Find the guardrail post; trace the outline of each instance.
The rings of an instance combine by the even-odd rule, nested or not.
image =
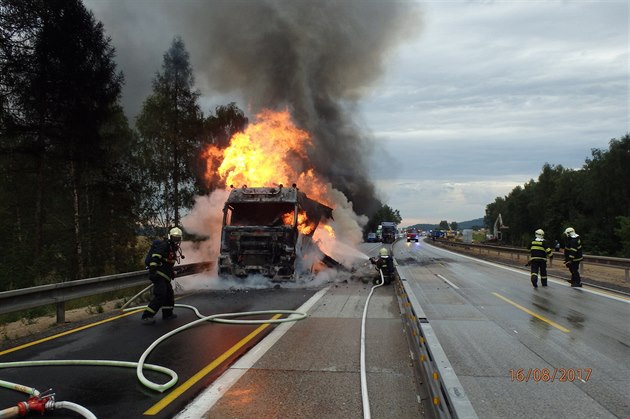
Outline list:
[[[630,268],[626,268],[625,271],[625,276],[624,281],[627,282],[630,280],[629,273]]]
[[[65,323],[65,301],[61,301],[63,302],[58,302],[56,305],[57,324],[60,324]]]

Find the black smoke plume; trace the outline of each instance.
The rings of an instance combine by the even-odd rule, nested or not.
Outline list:
[[[181,35],[189,52],[198,83],[209,91],[202,94],[239,92],[248,113],[256,113],[263,108],[280,109],[288,107],[299,126],[312,134],[314,147],[309,152],[309,166],[347,196],[358,214],[370,214],[381,205],[367,174],[366,158],[374,150],[369,131],[354,120],[357,103],[383,76],[390,55],[398,44],[416,32],[420,24],[418,5],[409,1],[365,0],[267,0],[143,1],[123,2],[91,0],[85,3],[95,9],[96,18],[103,21],[117,48],[128,83],[134,81],[139,70],[132,62],[147,56],[144,47],[154,44],[165,31],[171,36],[158,47],[160,60],[174,36]],[[135,44],[139,50],[120,49],[118,38]],[[150,79],[159,68],[159,63],[153,68],[143,68],[146,79]],[[99,7],[99,3],[110,3],[110,8]]]

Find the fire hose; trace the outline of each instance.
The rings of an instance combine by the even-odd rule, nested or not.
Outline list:
[[[195,313],[198,319],[173,330],[154,341],[141,356],[138,362],[133,362],[109,360],[53,360],[12,362],[0,363],[0,368],[60,365],[75,365],[106,366],[135,368],[138,380],[145,386],[155,391],[163,392],[174,386],[178,380],[178,376],[176,372],[168,368],[146,363],[147,357],[159,344],[174,335],[203,322],[211,322],[231,324],[273,324],[296,321],[306,318],[306,313],[290,310],[274,310],[216,314],[208,316],[202,315],[195,306],[175,304],[175,307],[190,309]],[[87,409],[75,403],[62,401],[57,403],[54,399],[54,394],[42,394],[36,389],[22,385],[0,380],[0,386],[25,393],[32,396],[26,401],[19,403],[15,406],[0,411],[0,419],[22,417],[32,412],[42,413],[56,409],[68,409],[80,414],[87,419],[96,419],[95,415]],[[161,384],[148,380],[143,373],[145,369],[163,373],[171,378],[165,383]],[[289,315],[285,318],[248,320],[235,318],[269,314],[274,315]],[[151,284],[131,299],[123,306],[122,311],[133,311],[146,308],[146,306],[141,306],[130,308],[125,308],[128,304],[152,287]]]
[[[361,333],[361,346],[360,357],[361,379],[361,386],[363,410],[363,417],[366,419],[370,419],[371,417],[367,385],[365,353],[365,326],[367,314],[367,311],[370,299],[375,289],[384,285],[385,281],[382,269],[378,269],[382,280],[377,284],[372,287],[365,304],[362,318]]]

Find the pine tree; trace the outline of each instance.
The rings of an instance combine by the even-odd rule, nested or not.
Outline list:
[[[145,101],[137,122],[137,127],[141,137],[141,145],[144,161],[143,167],[148,168],[147,176],[144,180],[146,187],[143,195],[144,219],[153,224],[157,224],[165,227],[179,224],[181,209],[191,207],[195,190],[194,161],[199,150],[200,138],[202,132],[203,116],[197,103],[199,92],[193,89],[194,82],[193,71],[189,61],[189,55],[181,38],[176,37],[165,54],[161,72],[157,73],[153,81],[153,92]]]
[[[99,192],[108,188],[105,161],[115,159],[110,153],[113,138],[105,138],[100,131],[105,124],[112,124],[121,114],[119,101],[123,77],[116,69],[114,61],[115,51],[102,26],[79,0],[57,1],[33,0],[3,0],[0,4],[0,86],[2,158],[2,174],[8,182],[19,185],[20,193],[2,196],[2,211],[20,233],[13,247],[14,257],[28,259],[29,274],[46,282],[86,276],[89,259],[98,261],[93,270],[99,269],[107,264],[106,258],[90,257],[89,250],[99,247],[92,242],[102,239],[91,234],[91,230],[100,230],[107,237],[114,235],[112,228],[128,228],[128,224],[105,227],[89,211],[107,206],[106,195]],[[119,202],[119,196],[109,199]]]

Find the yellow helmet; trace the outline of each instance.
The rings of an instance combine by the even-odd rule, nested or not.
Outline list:
[[[566,236],[570,236],[570,235],[575,233],[575,230],[571,227],[569,227],[565,229],[564,234]]]
[[[544,237],[544,231],[541,229],[537,229],[535,232],[536,235],[542,237]]]
[[[388,257],[389,255],[389,253],[387,249],[383,247],[379,251],[379,255],[382,257]]]
[[[169,232],[168,239],[173,242],[177,243],[181,242],[182,238],[182,230],[177,227],[173,227]]]

